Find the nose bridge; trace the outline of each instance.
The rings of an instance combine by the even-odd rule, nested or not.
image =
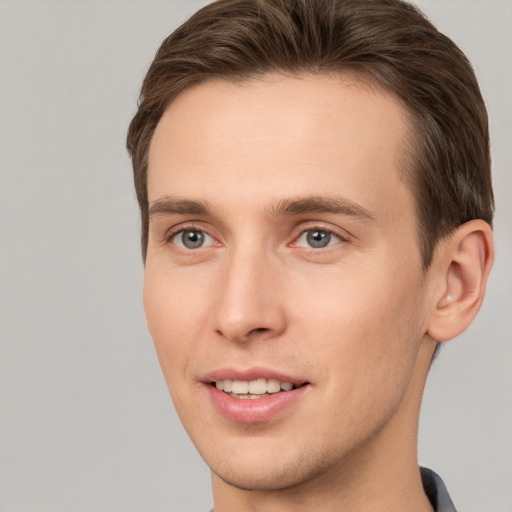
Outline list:
[[[285,320],[279,292],[279,274],[276,261],[262,245],[249,242],[238,244],[230,250],[224,263],[217,305],[215,309],[215,319],[216,331],[232,341],[244,341],[256,335],[276,336],[282,332],[285,326]]]

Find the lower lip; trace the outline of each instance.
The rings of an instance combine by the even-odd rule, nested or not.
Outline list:
[[[306,384],[298,388],[289,391],[285,391],[272,394],[267,394],[260,398],[252,399],[242,399],[233,397],[211,385],[207,384],[206,387],[210,398],[214,406],[219,413],[228,419],[237,422],[249,424],[265,422],[276,416],[284,410],[296,403],[302,398],[310,386]]]

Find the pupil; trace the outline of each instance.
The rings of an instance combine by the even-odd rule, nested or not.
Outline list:
[[[182,238],[184,246],[191,249],[201,247],[204,241],[204,236],[202,232],[196,231],[185,231]]]
[[[311,247],[318,248],[322,248],[328,245],[330,241],[331,237],[330,233],[323,231],[315,230],[317,231],[312,231],[308,233],[307,238],[308,243]]]

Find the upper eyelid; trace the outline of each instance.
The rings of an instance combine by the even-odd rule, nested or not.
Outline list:
[[[344,228],[338,227],[328,223],[311,221],[312,222],[301,223],[297,228],[296,235],[294,236],[294,240],[298,239],[301,235],[307,232],[315,230],[324,231],[338,237],[342,240],[346,241],[350,239],[354,238],[352,234]]]
[[[182,250],[190,250],[197,251],[215,245],[216,240],[204,230],[193,229],[185,229],[187,228],[179,230],[175,233],[170,236],[169,241],[172,241],[174,245],[178,246]],[[183,239],[184,238],[183,233],[187,232],[198,232],[204,234],[203,240],[205,243],[196,248],[184,247],[185,243]],[[182,239],[180,244],[179,242],[180,236]]]
[[[324,247],[320,248],[306,247],[298,245],[299,240],[307,233],[313,231],[321,231],[327,233],[332,236],[336,237],[338,240],[336,243],[348,242],[348,238],[341,235],[334,231],[327,229],[313,228],[309,228],[311,229],[306,229],[301,231],[298,236],[295,237],[289,246],[294,247],[301,248],[309,250],[320,250],[325,251],[332,247],[335,244],[330,244]]]
[[[184,222],[176,225],[172,226],[165,230],[162,239],[168,241],[178,234],[183,231],[200,231],[205,233],[211,237],[215,238],[205,227],[200,225],[200,223],[194,222]]]
[[[191,255],[194,253],[201,254],[202,250],[217,246],[218,244],[218,240],[206,230],[200,227],[195,227],[190,225],[184,226],[180,224],[172,227],[167,230],[161,239],[161,243],[165,246],[168,246],[170,250],[179,254],[182,253],[186,253]],[[204,233],[206,237],[210,238],[210,242],[197,248],[191,248],[183,247],[175,240],[179,234],[188,231],[194,231]]]
[[[311,220],[312,221],[300,221],[292,230],[291,241],[287,243],[291,245],[297,241],[300,236],[309,231],[318,230],[327,232],[339,238],[343,241],[348,241],[354,237],[350,232],[343,228],[335,226],[328,222]],[[184,221],[172,226],[165,230],[161,238],[164,243],[169,242],[178,234],[183,231],[199,231],[203,232],[218,242],[220,237],[212,234],[212,228],[201,221]]]

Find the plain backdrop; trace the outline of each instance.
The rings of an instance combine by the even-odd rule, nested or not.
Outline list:
[[[211,504],[209,472],[187,438],[175,414],[144,321],[141,300],[142,264],[139,251],[139,219],[124,138],[143,76],[161,40],[204,3],[196,1],[122,0],[0,0],[0,512],[43,511],[206,511]],[[441,30],[453,38],[472,60],[487,102],[491,120],[497,210],[495,228],[497,257],[483,310],[467,333],[445,346],[429,377],[421,419],[419,446],[420,462],[441,473],[460,512],[512,512],[512,150],[512,1],[424,0],[418,4]]]

